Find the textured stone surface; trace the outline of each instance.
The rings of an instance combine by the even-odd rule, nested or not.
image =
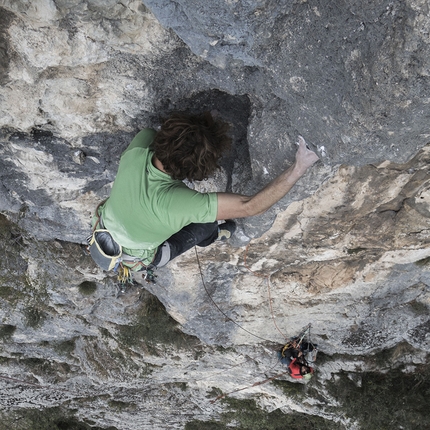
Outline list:
[[[276,152],[277,140],[294,139],[298,131],[324,147],[332,161],[352,164],[360,164],[386,159],[406,161],[419,147],[428,142],[428,98],[424,96],[429,90],[429,41],[427,28],[429,24],[428,5],[426,1],[394,1],[358,2],[354,0],[330,4],[319,1],[285,1],[259,0],[247,2],[220,0],[208,5],[197,0],[146,0],[145,4],[149,6],[161,23],[175,31],[195,53],[226,72],[239,69],[252,71],[251,76],[244,76],[243,85],[264,105],[259,114],[266,113],[273,121],[264,121],[267,133],[271,133],[268,146]],[[415,142],[405,145],[406,140]]]
[[[144,126],[158,125],[158,115],[176,109],[217,109],[222,116],[235,124],[242,139],[232,178],[227,181],[238,192],[251,192],[272,178],[294,158],[294,140],[299,132],[319,148],[326,166],[373,163],[385,160],[406,161],[428,141],[428,39],[426,31],[426,2],[378,2],[369,7],[349,1],[340,8],[309,2],[292,2],[281,5],[265,1],[246,3],[216,1],[208,14],[197,2],[145,2],[165,26],[173,29],[200,57],[194,56],[173,32],[162,28],[143,4],[138,1],[105,4],[94,1],[73,3],[40,0],[31,4],[5,1],[1,24],[4,86],[0,89],[0,124],[5,130],[4,146],[14,131],[32,133],[36,138],[47,133],[64,140],[71,165],[80,173],[95,172],[88,182],[74,185],[81,190],[91,190],[99,198],[108,195],[103,185],[112,180],[118,158],[132,133]],[[76,203],[77,197],[67,197],[75,210],[66,224],[80,224],[74,237],[64,231],[51,236],[79,242],[84,228],[82,214],[94,209],[87,204],[95,198],[85,192]],[[298,188],[276,208],[284,209],[291,201],[306,197],[330,172],[320,168],[317,175],[306,183],[307,190]],[[274,211],[265,217],[243,222],[248,238],[261,234],[273,221]],[[9,184],[0,195],[14,194],[6,207],[15,206],[26,197],[15,194]],[[35,209],[38,217],[53,223],[58,214]],[[76,166],[75,151],[90,155]],[[20,179],[27,170],[22,165],[13,167]],[[20,143],[24,151],[34,142]]]
[[[253,412],[304,413],[296,418],[312,426],[307,417],[323,417],[328,428],[369,429],[357,412],[345,412],[347,397],[338,384],[345,378],[357,386],[353,398],[373,394],[363,389],[369,371],[397,369],[408,377],[398,385],[401,396],[391,414],[405,428],[427,422],[422,408],[406,403],[411,396],[417,406],[428,387],[429,319],[429,201],[429,14],[427,2],[421,0],[329,3],[315,0],[282,2],[269,0],[197,2],[192,0],[98,1],[37,0],[31,2],[2,0],[0,12],[0,210],[0,302],[0,393],[4,426],[35,427],[34,418],[54,417],[45,427],[76,422],[97,428],[125,429],[204,428],[199,420],[252,428],[230,412],[246,405],[210,401],[220,394],[248,387],[230,397],[257,401],[248,415],[258,429],[275,422],[274,415],[264,415],[262,425]],[[134,285],[119,295],[115,277],[97,270],[83,249],[93,208],[110,193],[120,155],[136,131],[145,126],[159,126],[160,117],[173,110],[217,110],[222,118],[232,123],[233,149],[222,161],[223,170],[210,180],[191,185],[200,190],[229,190],[249,194],[262,187],[293,161],[297,134],[302,134],[323,158],[283,200],[262,216],[241,220],[234,240],[198,251],[193,250],[159,271],[156,285]],[[294,384],[282,375],[281,381],[256,384],[285,370],[277,361],[276,348],[308,324],[320,350],[316,376],[309,385]],[[414,410],[421,420],[408,418]]]
[[[247,248],[240,248],[233,253],[229,246],[223,245],[200,251],[202,279],[195,253],[191,252],[184,258],[170,265],[163,273],[171,271],[169,284],[164,288],[163,277],[153,290],[162,300],[176,320],[182,323],[185,330],[202,338],[205,342],[226,345],[255,342],[255,338],[231,322],[223,323],[225,316],[214,306],[204,307],[208,302],[208,292],[227,315],[240,321],[244,328],[267,339],[282,342],[282,337],[271,322],[267,283],[270,278],[273,312],[277,325],[297,332],[310,320],[318,327],[320,335],[327,334],[327,340],[317,339],[327,353],[349,353],[352,347],[357,354],[371,350],[391,347],[405,339],[416,347],[428,350],[430,343],[425,330],[419,336],[410,334],[428,321],[428,312],[414,311],[414,305],[420,303],[425,310],[430,298],[428,285],[430,281],[428,268],[424,263],[429,255],[430,214],[429,209],[429,173],[430,149],[428,145],[406,164],[387,163],[357,167],[342,166],[334,177],[322,185],[312,197],[290,205],[287,210],[279,214],[272,228]],[[210,324],[203,323],[209,318]]]

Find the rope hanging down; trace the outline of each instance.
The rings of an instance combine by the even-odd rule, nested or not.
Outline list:
[[[221,399],[231,394],[251,388],[257,386],[264,384],[282,376],[288,373],[288,370],[274,376],[261,381],[259,381],[251,385],[237,389],[227,393],[223,394],[220,395],[210,401],[212,404]]]
[[[271,277],[276,271],[268,275],[255,272],[247,265],[247,255],[249,247],[249,243],[245,248],[244,265],[249,272],[258,277],[261,277],[267,280],[268,297],[271,315],[274,326],[283,337],[285,340],[288,337],[281,331],[276,322],[273,310],[271,294]],[[251,332],[243,327],[225,313],[214,300],[207,289],[204,279],[200,260],[196,247],[194,247],[199,270],[202,283],[207,295],[218,310],[225,318],[247,333],[259,339],[267,341],[272,343],[274,341],[266,339]],[[211,400],[211,404],[231,394],[264,384],[289,373],[289,369],[283,372],[261,381],[255,382],[254,384],[243,387],[224,394],[222,394]],[[300,333],[297,337],[300,345],[308,332],[309,345],[313,345],[310,339],[310,330],[311,324],[308,324]],[[288,341],[284,348],[291,342]]]
[[[273,323],[275,327],[278,331],[284,338],[285,339],[287,339],[287,336],[281,331],[276,322],[274,315],[272,303],[271,292],[271,281],[270,279],[273,274],[277,272],[277,271],[270,273],[272,274],[266,275],[255,272],[247,265],[247,255],[250,243],[248,243],[245,250],[244,259],[244,264],[248,271],[254,275],[254,276],[261,277],[267,279],[268,297],[271,315]]]
[[[213,299],[208,290],[205,283],[202,271],[202,269],[196,246],[195,248],[194,246],[197,261],[201,278],[203,286],[206,292],[206,293],[212,302],[222,315],[238,327],[249,334],[261,340],[267,341],[273,343],[273,341],[262,337],[255,334],[246,329],[239,324],[225,313],[218,305]]]
[[[285,340],[287,337],[281,330],[278,326],[276,322],[273,310],[271,292],[271,282],[270,278],[276,271],[268,275],[258,273],[252,270],[247,264],[247,255],[250,243],[249,242],[245,249],[244,260],[244,265],[248,271],[254,275],[254,276],[263,278],[267,280],[268,297],[271,316],[274,326],[283,337]],[[246,329],[239,324],[226,314],[218,305],[213,299],[209,293],[206,286],[203,275],[200,261],[196,247],[194,247],[195,252],[201,278],[204,288],[208,296],[217,309],[230,321],[232,322],[241,329],[255,337],[259,339],[264,340],[269,342],[273,342],[273,341],[262,337],[251,332]]]

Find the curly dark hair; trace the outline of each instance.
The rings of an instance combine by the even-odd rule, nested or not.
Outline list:
[[[202,180],[207,178],[220,167],[218,162],[223,152],[231,146],[231,138],[226,134],[229,128],[228,124],[213,118],[209,112],[196,115],[180,113],[173,113],[162,125],[154,140],[155,155],[162,164],[165,171],[174,179]]]

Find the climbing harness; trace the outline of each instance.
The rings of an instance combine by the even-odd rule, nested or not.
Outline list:
[[[129,255],[123,252],[122,247],[113,238],[109,232],[105,227],[100,212],[100,208],[106,201],[102,201],[97,207],[95,214],[96,218],[94,225],[92,234],[87,239],[87,250],[97,265],[104,270],[117,272],[120,291],[121,293],[125,292],[126,285],[130,285],[134,284],[132,272],[135,271],[144,272],[143,279],[149,283],[155,283],[156,276],[154,272],[155,267],[146,266],[140,258]]]
[[[315,369],[309,365],[316,361],[317,349],[317,345],[312,343],[310,336],[310,332],[311,324],[308,324],[299,335],[290,339],[278,352],[278,356],[281,363],[285,364],[288,368],[290,376],[296,379],[302,379],[307,380],[311,379]]]
[[[284,354],[287,349],[294,348],[298,348],[302,344],[303,340],[308,332],[310,333],[310,330],[311,324],[308,324],[300,333],[298,336],[292,338],[285,344],[281,350],[281,355],[284,356]]]

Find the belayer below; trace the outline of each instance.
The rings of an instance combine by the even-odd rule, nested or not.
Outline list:
[[[302,378],[307,380],[311,379],[314,372],[314,369],[308,365],[306,361],[301,357],[297,357],[299,358],[294,358],[288,366],[288,368],[290,376],[296,379],[302,379]]]
[[[278,353],[278,356],[281,362],[287,366],[290,376],[296,379],[304,379],[308,380],[312,378],[314,370],[308,363],[304,355],[312,353],[315,358],[317,351],[317,345],[313,344],[310,342],[303,342],[303,337],[301,338],[294,338],[280,349]]]

